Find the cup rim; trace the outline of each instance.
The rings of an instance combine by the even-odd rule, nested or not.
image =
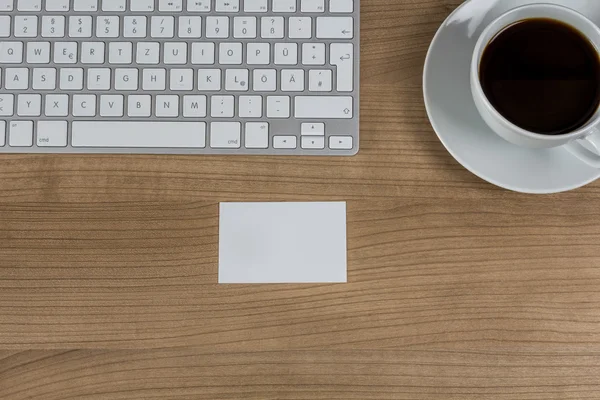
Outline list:
[[[518,126],[506,119],[491,103],[483,90],[480,79],[479,68],[482,54],[481,48],[490,42],[483,39],[492,31],[497,30],[496,35],[509,26],[496,27],[501,20],[511,13],[515,13],[524,9],[535,8],[554,8],[570,14],[580,19],[591,27],[600,35],[600,27],[584,15],[568,7],[556,4],[546,3],[539,3],[520,6],[510,9],[490,22],[486,28],[481,33],[475,46],[471,63],[471,78],[476,82],[475,89],[480,99],[486,108],[493,116],[497,120],[520,134],[533,139],[551,141],[562,141],[579,137],[600,122],[600,113],[598,113],[599,105],[595,116],[591,119],[583,126],[572,132],[558,135],[546,135],[529,131]],[[582,33],[590,42],[594,46],[600,58],[600,50],[594,41],[591,40],[588,35]],[[579,31],[578,27],[572,27]],[[568,23],[563,21],[559,22]]]

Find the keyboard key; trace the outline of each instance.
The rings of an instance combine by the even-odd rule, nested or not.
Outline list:
[[[144,16],[126,16],[124,19],[123,36],[126,38],[145,38],[147,33],[147,18]]]
[[[164,52],[163,59],[165,64],[187,64],[187,43],[164,43]]]
[[[187,10],[191,12],[209,12],[211,9],[211,0],[187,0]]]
[[[138,75],[139,73],[137,68],[118,68],[114,70],[115,79],[114,88],[118,91],[136,91],[138,88]]]
[[[352,13],[354,8],[354,1],[352,0],[330,0],[330,12],[333,13]]]
[[[27,116],[31,117],[36,116],[40,116],[41,112],[41,95],[37,94],[19,94],[17,104],[17,116]]]
[[[11,17],[7,15],[0,15],[0,38],[5,38],[10,36],[11,34]]]
[[[295,99],[295,117],[302,119],[351,119],[353,116],[353,98],[342,96],[297,96]]]
[[[153,42],[138,42],[136,50],[136,62],[139,64],[158,64],[160,55],[160,47],[159,43]]]
[[[16,15],[14,19],[14,37],[36,37],[38,33],[37,26],[38,28],[38,17],[29,15],[29,16]]]
[[[149,91],[160,91],[166,89],[166,69],[144,69],[142,73],[142,89]]]
[[[306,136],[321,136],[325,135],[325,124],[323,123],[302,123],[301,126],[301,135]]]
[[[289,28],[288,37],[292,39],[308,39],[312,37],[312,19],[309,17],[291,17],[289,20]]]
[[[14,112],[14,95],[12,94],[0,93],[0,116],[12,116]]]
[[[329,139],[329,147],[330,149],[339,150],[351,150],[353,147],[353,138],[350,136],[331,136]]]
[[[138,121],[134,122],[126,121],[75,121],[72,125],[72,146],[77,147],[112,147],[121,148],[125,147],[172,148],[205,148],[205,136],[206,126],[204,122],[160,122],[154,121],[150,122]]]
[[[41,147],[65,147],[67,144],[67,121],[39,121],[37,124],[37,139],[36,144]]]
[[[274,136],[273,139],[273,147],[276,149],[295,149],[297,146],[297,137],[295,136]]]
[[[258,92],[265,91],[275,91],[277,88],[277,71],[274,69],[255,69],[253,72],[253,90]]]
[[[248,122],[245,126],[245,147],[252,149],[264,149],[268,148],[269,138],[269,124],[265,122]]]
[[[257,34],[257,21],[256,17],[234,17],[234,32],[233,34],[234,38],[256,38]]]
[[[75,117],[94,117],[96,114],[96,95],[74,95],[72,99],[72,115]]]
[[[26,68],[5,68],[5,85],[4,83],[5,89],[14,90],[24,90],[29,88],[29,70]]]
[[[336,90],[340,92],[353,92],[353,83],[354,79],[353,75],[354,57],[354,49],[352,43],[331,43],[330,54],[331,64],[337,66],[336,80],[337,78],[336,86]]]
[[[40,11],[41,9],[41,0],[17,0],[17,10],[20,11],[26,11],[33,12]]]
[[[33,121],[14,121],[9,123],[9,146],[14,147],[31,147],[33,144]]]
[[[133,46],[131,42],[109,42],[109,64],[131,64],[133,57]]]
[[[239,96],[239,108],[238,106],[239,113],[239,117],[244,118],[262,118],[262,96]]]
[[[270,65],[270,47],[269,43],[247,43],[247,63],[251,65]]]
[[[296,92],[300,92],[305,90],[304,77],[304,70],[292,69],[287,70],[281,70],[281,90],[284,91]]]
[[[210,148],[241,148],[241,124],[238,122],[212,122],[210,129]]]
[[[101,0],[102,2],[102,11],[109,12],[124,12],[126,9],[126,1],[124,0]]]
[[[100,108],[99,113],[101,117],[122,117],[124,112],[124,99],[122,95],[100,95]],[[158,105],[158,98],[157,103]]]
[[[27,42],[27,63],[34,64],[46,64],[50,62],[50,42]]]
[[[305,65],[325,65],[325,43],[303,43],[302,52],[302,63]]]
[[[301,147],[304,149],[324,149],[325,145],[325,138],[323,137],[315,137],[305,136],[301,138]]]
[[[225,90],[230,91],[248,91],[249,83],[249,71],[246,69],[227,69],[225,75]]]
[[[0,64],[20,64],[23,60],[23,42],[0,42]]]
[[[69,98],[67,95],[59,94],[54,94],[45,96],[45,110],[44,112],[46,116],[62,117],[66,117],[69,112]]]
[[[14,0],[0,0],[0,12],[13,11],[13,8]]]
[[[198,89],[206,91],[217,91],[221,89],[221,69],[199,69],[198,72]]]
[[[181,12],[183,8],[183,0],[159,0],[159,11],[164,12]]]
[[[309,70],[309,91],[314,92],[328,92],[332,91],[332,70]]]
[[[74,38],[83,37],[88,38],[92,36],[92,16],[69,16],[69,37],[76,37]]]
[[[301,12],[312,13],[321,13],[325,11],[324,0],[301,0]]]
[[[158,117],[179,117],[179,96],[173,95],[157,95],[156,98],[156,104],[155,115]]]
[[[278,13],[288,13],[295,12],[296,10],[296,0],[272,0],[272,7],[273,7],[272,11]]]
[[[274,47],[274,63],[277,65],[296,65],[298,58],[298,43],[276,43]]]
[[[156,38],[172,38],[174,35],[174,17],[170,16],[153,16],[151,20],[151,37]]]
[[[244,0],[244,11],[253,13],[266,12],[268,11],[267,0]]]
[[[232,43],[229,42],[225,43],[221,43],[219,47],[219,63],[223,65],[242,64],[242,43]]]
[[[6,137],[6,122],[4,121],[0,121],[0,147],[2,147],[5,145]]]
[[[217,12],[238,12],[239,10],[239,1],[241,0],[215,0],[216,4],[215,8]]]
[[[102,42],[83,42],[81,46],[81,62],[85,64],[100,64],[104,63],[104,54],[105,44]]]
[[[73,7],[74,11],[81,12],[96,12],[98,9],[98,5],[97,0],[73,0]]]
[[[99,38],[115,38],[119,37],[120,27],[120,16],[98,16],[96,19],[96,36]]]
[[[286,96],[267,96],[267,118],[290,118],[290,97]]]
[[[188,95],[183,97],[183,116],[186,118],[202,118],[206,117],[207,113],[207,100],[206,96],[202,95]]]
[[[64,37],[65,33],[65,28],[66,20],[64,16],[42,16],[42,22],[41,37],[52,37],[59,38]]]
[[[189,91],[193,90],[194,86],[193,78],[194,76],[194,71],[191,69],[172,69],[170,72],[170,90],[175,91]]]
[[[193,42],[192,47],[191,64],[214,64],[215,60],[215,43],[203,43]]]
[[[151,109],[152,99],[150,95],[129,95],[128,98],[128,104],[127,108],[128,112],[128,116],[133,117],[151,117]]]
[[[61,68],[59,75],[59,88],[62,90],[83,90],[83,68]]]
[[[211,116],[217,118],[230,118],[234,116],[234,96],[212,96],[211,101]]]
[[[284,37],[284,17],[261,17],[261,38],[278,38],[280,39]]]
[[[354,19],[351,17],[317,17],[317,25],[316,36],[320,39],[351,39],[354,37],[353,33]]]
[[[130,10],[133,12],[149,12],[154,11],[154,0],[130,0]]]
[[[34,68],[32,74],[32,88],[36,90],[56,90],[56,69],[52,68]]]
[[[179,27],[178,36],[181,38],[200,38],[202,31],[202,21],[201,17],[193,16],[187,16],[183,17],[179,17]]]
[[[46,0],[46,6],[45,4],[46,10],[46,11],[53,12],[61,12],[68,11],[70,7],[70,1],[68,0]]]
[[[211,17],[206,17],[206,38],[229,38],[229,17]]]

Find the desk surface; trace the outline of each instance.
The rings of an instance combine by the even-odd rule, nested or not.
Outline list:
[[[8,400],[31,399],[309,399],[579,399],[600,397],[600,187],[599,183],[567,194],[539,197],[506,192],[481,181],[458,165],[439,143],[428,122],[422,101],[421,76],[426,49],[436,29],[459,0],[362,0],[362,126],[360,154],[353,158],[234,158],[158,156],[7,156],[0,157],[0,349],[0,398]],[[217,286],[218,202],[225,200],[348,200],[348,285]]]

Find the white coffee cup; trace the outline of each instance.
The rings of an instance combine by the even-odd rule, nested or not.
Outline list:
[[[534,148],[551,148],[563,146],[580,159],[593,167],[600,168],[600,108],[584,126],[572,132],[559,135],[544,135],[528,131],[517,126],[507,120],[495,109],[486,96],[481,85],[479,74],[480,63],[485,49],[492,39],[499,33],[509,26],[520,21],[533,18],[547,18],[557,20],[571,26],[586,36],[596,49],[600,49],[600,28],[583,15],[567,7],[551,4],[531,4],[512,9],[495,19],[482,33],[476,44],[472,60],[470,77],[472,94],[477,108],[483,119],[492,130],[507,141],[520,146]]]

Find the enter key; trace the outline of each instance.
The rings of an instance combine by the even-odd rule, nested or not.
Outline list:
[[[337,67],[337,92],[352,92],[354,79],[353,73],[354,59],[354,51],[353,44],[349,43],[332,43],[330,50],[330,63]]]

